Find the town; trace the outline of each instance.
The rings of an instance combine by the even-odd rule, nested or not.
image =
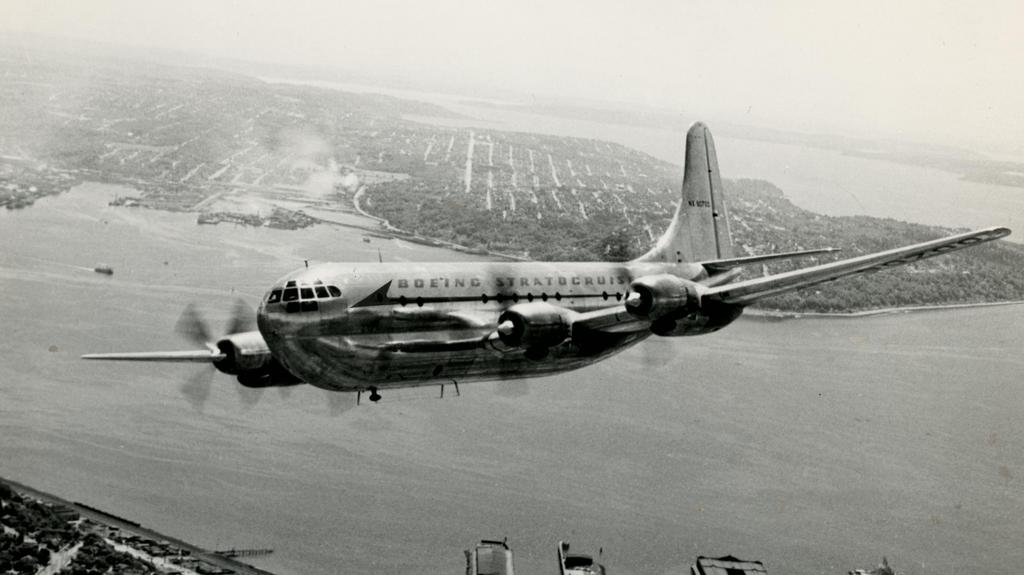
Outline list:
[[[233,557],[249,557],[271,553],[270,549],[210,551],[153,532],[134,522],[78,502],[70,502],[10,481],[0,481],[0,573],[23,575],[42,573],[59,573],[71,575],[111,572],[125,575],[175,574],[184,575],[270,575],[264,571],[237,561]]]

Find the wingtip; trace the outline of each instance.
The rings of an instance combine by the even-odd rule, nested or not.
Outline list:
[[[980,237],[986,241],[994,240],[1004,238],[1012,234],[1012,230],[1010,228],[1003,226],[994,226],[980,229],[971,232],[967,232],[967,235],[971,235]]]

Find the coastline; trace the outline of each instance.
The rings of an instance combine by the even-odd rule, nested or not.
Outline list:
[[[171,564],[164,556],[151,555],[144,549],[138,548],[158,542],[165,543],[182,551],[188,551],[188,556],[219,568],[243,575],[274,575],[273,573],[213,552],[172,536],[153,530],[128,519],[114,515],[81,502],[71,501],[5,477],[0,477],[0,483],[5,483],[13,490],[23,496],[56,506],[60,506],[76,511],[79,516],[113,531],[128,535],[128,539],[135,535],[138,547],[126,541],[111,544],[120,551],[126,552],[149,563],[178,572],[193,572],[180,565]]]

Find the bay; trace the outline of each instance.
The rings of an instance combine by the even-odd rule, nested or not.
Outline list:
[[[427,261],[473,257],[386,239],[363,243],[359,230],[321,225],[297,232],[194,224],[194,215],[109,207],[105,203],[127,190],[88,183],[22,211],[0,213],[0,324],[0,475],[95,506],[206,547],[273,547],[276,553],[253,563],[281,574],[412,572],[462,573],[464,550],[480,539],[509,537],[520,573],[555,573],[554,546],[562,538],[584,551],[602,547],[609,570],[616,573],[682,573],[699,553],[765,560],[769,572],[836,573],[877,564],[883,554],[907,575],[966,570],[1008,574],[1023,560],[1024,436],[1021,432],[1024,306],[977,308],[853,319],[775,320],[745,318],[721,333],[697,338],[655,339],[588,370],[528,382],[514,394],[500,384],[464,384],[461,397],[436,398],[436,390],[386,396],[384,401],[332,414],[325,392],[300,386],[285,397],[270,389],[251,407],[231,378],[211,372],[215,389],[201,413],[184,400],[177,387],[196,376],[197,367],[89,363],[76,358],[86,352],[188,348],[172,331],[184,304],[196,300],[218,330],[236,296],[254,304],[274,279],[312,260],[375,261],[378,257]],[[90,271],[100,261],[116,269],[112,278]]]

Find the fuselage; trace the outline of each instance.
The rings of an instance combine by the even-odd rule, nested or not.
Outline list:
[[[630,283],[639,277],[666,272],[694,282],[706,278],[704,267],[694,264],[579,262],[535,263],[332,263],[303,268],[277,281],[262,300],[258,316],[259,330],[275,358],[294,375],[311,384],[332,390],[357,390],[468,381],[539,376],[583,367],[623,350],[651,335],[648,324],[566,340],[546,350],[542,358],[525,350],[505,347],[493,336],[501,313],[516,304],[541,301],[578,314],[610,307],[625,299]]]

